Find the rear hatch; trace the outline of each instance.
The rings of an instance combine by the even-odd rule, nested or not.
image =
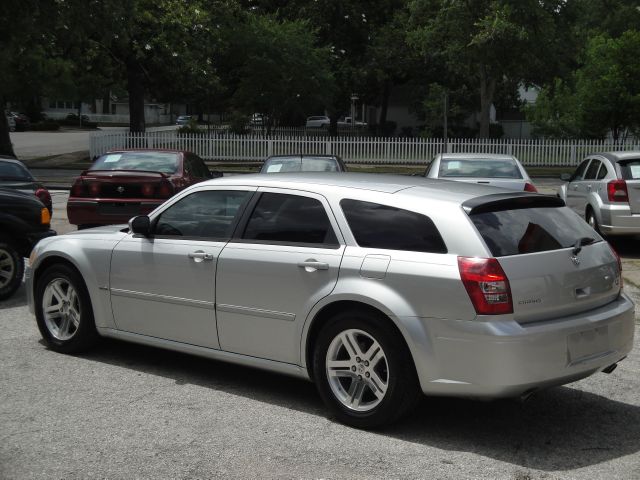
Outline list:
[[[547,196],[523,194],[497,194],[477,198],[463,205],[491,253],[497,258],[510,283],[515,321],[523,323],[552,320],[557,318],[590,310],[609,303],[620,295],[621,281],[617,258],[604,240],[558,198]]]
[[[632,214],[640,214],[640,159],[633,159],[631,160],[625,160],[619,162],[622,178],[626,181],[630,207]]]
[[[158,172],[152,172],[132,170],[91,170],[83,172],[74,185],[71,194],[75,197],[83,197],[117,199],[168,198],[173,193],[173,189],[165,174]]]

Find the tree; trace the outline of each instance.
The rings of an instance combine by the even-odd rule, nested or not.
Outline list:
[[[479,137],[489,137],[490,109],[501,83],[506,79],[511,80],[503,83],[510,86],[540,81],[552,72],[557,62],[553,55],[555,43],[559,41],[557,25],[565,4],[562,0],[543,1],[533,0],[414,0],[409,4],[410,17],[409,42],[423,55],[433,61],[443,61],[450,75],[464,78],[477,90],[479,99],[480,124]]]

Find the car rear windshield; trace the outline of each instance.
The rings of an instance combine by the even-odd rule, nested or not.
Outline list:
[[[266,161],[262,171],[266,173],[304,172],[334,172],[339,171],[339,166],[337,160],[333,158],[321,157],[272,157]]]
[[[620,167],[623,179],[627,180],[631,180],[640,179],[640,159],[635,159],[627,161],[619,162]]]
[[[33,181],[31,174],[23,167],[17,163],[9,162],[4,162],[0,161],[0,180],[10,180],[29,181]]]
[[[134,170],[160,172],[170,174],[175,173],[178,168],[179,162],[177,153],[169,152],[124,152],[120,153],[112,153],[104,155],[98,158],[90,168],[90,170]]]
[[[580,217],[567,207],[540,207],[533,208],[484,212],[470,215],[471,219],[490,250],[495,257],[515,255],[554,250],[571,247],[581,238],[593,238],[595,242],[600,240],[598,234],[585,222]]]
[[[522,175],[516,163],[513,159],[491,159],[487,158],[467,159],[455,158],[457,159],[441,159],[440,166],[439,177],[463,177],[486,178],[508,178],[521,179]]]

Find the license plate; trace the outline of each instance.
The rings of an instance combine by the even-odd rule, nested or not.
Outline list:
[[[608,326],[604,326],[597,328],[575,333],[568,336],[568,348],[570,363],[579,363],[593,357],[597,357],[606,354],[610,351]]]
[[[106,203],[98,205],[98,213],[105,215],[137,215],[140,210],[140,203],[119,203],[115,202],[113,203]]]

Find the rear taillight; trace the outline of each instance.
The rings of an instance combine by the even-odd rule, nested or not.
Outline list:
[[[89,196],[99,196],[101,188],[101,185],[97,182],[90,182],[88,186]]]
[[[529,183],[525,183],[524,190],[525,191],[529,192],[538,193],[538,192],[536,188],[533,184]]]
[[[51,196],[47,189],[45,188],[39,188],[35,191],[35,195],[39,198],[42,203],[46,205],[46,206],[51,205]]]
[[[72,186],[71,191],[71,196],[76,197],[82,197],[86,196],[86,188],[81,178],[77,178]]]
[[[621,259],[619,255],[615,249],[609,244],[609,247],[615,257],[617,261],[618,273],[618,281],[621,291],[623,287],[622,266]]]
[[[496,258],[458,257],[458,264],[461,278],[477,313],[481,315],[492,315],[513,313],[512,298],[508,278]]]
[[[142,194],[145,196],[149,197],[153,196],[154,192],[154,186],[151,184],[143,184],[142,187]]]
[[[627,185],[625,180],[613,180],[608,182],[607,186],[608,200],[611,202],[629,202],[629,198],[628,194]]]
[[[158,196],[161,198],[167,198],[171,197],[174,193],[174,188],[171,182],[167,181],[168,180],[163,180],[158,190]]]

